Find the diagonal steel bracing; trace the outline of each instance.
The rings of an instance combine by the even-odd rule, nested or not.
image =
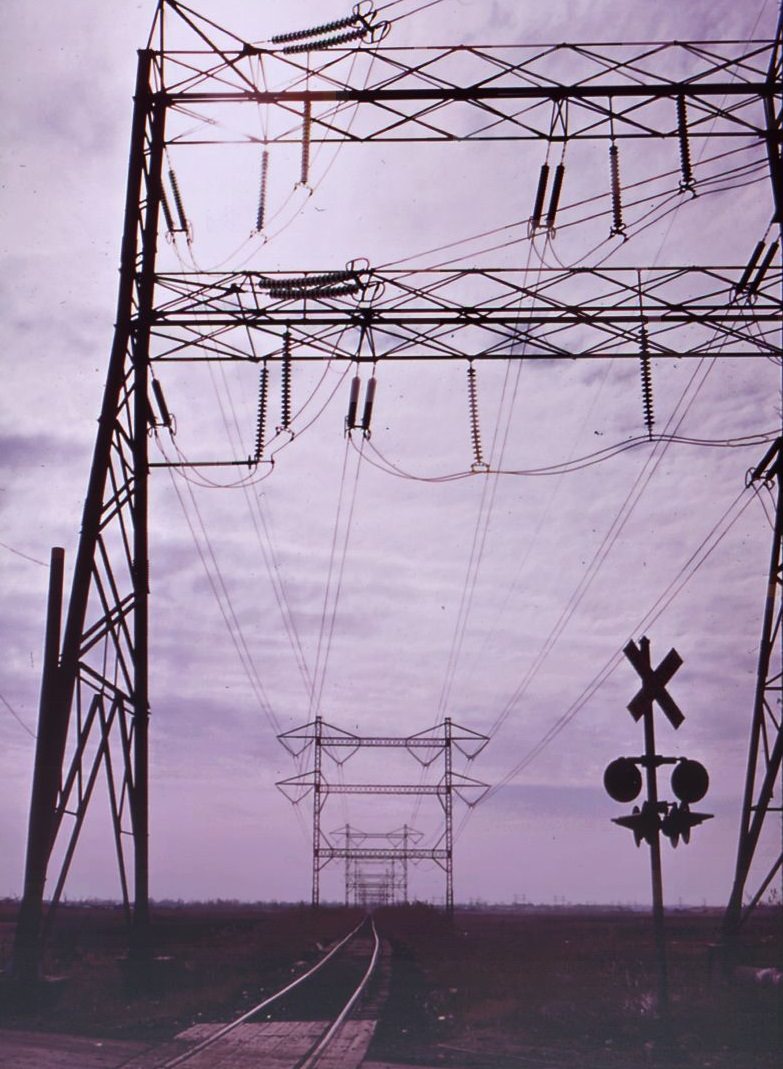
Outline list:
[[[600,44],[340,48],[294,54],[265,42],[248,42],[172,0],[161,0],[148,47],[139,57],[129,163],[116,324],[63,637],[48,662],[42,693],[22,909],[16,935],[14,967],[18,976],[38,975],[46,896],[57,906],[99,778],[105,778],[122,897],[140,947],[146,941],[148,913],[147,837],[148,618],[147,442],[150,362],[279,358],[286,330],[290,335],[289,359],[428,360],[638,356],[644,326],[649,354],[657,356],[728,354],[752,357],[779,355],[780,269],[774,256],[749,299],[735,266],[543,271],[537,279],[510,270],[378,271],[352,264],[340,284],[302,287],[303,271],[280,276],[244,271],[204,274],[156,272],[159,215],[170,216],[161,181],[164,150],[193,151],[206,144],[261,144],[256,114],[263,109],[269,122],[264,142],[301,144],[304,165],[310,143],[539,141],[544,145],[583,141],[663,143],[682,158],[682,191],[695,191],[684,163],[688,142],[711,138],[771,172],[776,219],[783,220],[780,151],[780,41]],[[56,596],[50,602],[50,636],[60,632]],[[223,125],[230,113],[240,124]]]

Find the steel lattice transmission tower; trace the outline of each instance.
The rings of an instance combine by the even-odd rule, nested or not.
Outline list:
[[[646,141],[679,157],[683,197],[699,188],[689,146],[706,138],[752,152],[766,146],[776,209],[780,220],[780,32],[777,41],[595,45],[387,48],[356,32],[348,44],[311,38],[303,43],[254,45],[173,0],[160,0],[152,35],[138,57],[115,329],[63,632],[59,637],[57,584],[53,584],[27,849],[24,892],[15,943],[14,968],[19,977],[38,974],[42,935],[62,892],[99,775],[106,779],[121,895],[139,948],[147,939],[149,887],[148,843],[149,599],[148,483],[152,469],[185,462],[150,462],[148,431],[171,424],[156,374],[162,367],[208,362],[257,364],[260,350],[271,365],[318,361],[461,361],[587,359],[780,356],[780,270],[776,247],[743,272],[743,264],[527,272],[507,270],[408,271],[407,277],[355,263],[342,270],[267,272],[244,270],[158,272],[157,255],[160,238],[189,228],[176,188],[163,195],[166,147],[222,144],[219,118],[229,110],[261,105],[274,118],[266,143],[300,146],[302,180],[306,181],[311,145],[384,143],[587,142],[607,147],[612,186],[612,232],[624,233],[619,170],[624,145]],[[546,208],[544,170],[530,223],[533,229],[554,225],[558,199],[553,188]],[[236,464],[210,454],[192,463]],[[258,137],[239,140],[258,149]]]
[[[313,767],[308,771],[278,782],[278,786],[296,805],[311,792],[313,797],[313,821],[312,906],[320,904],[320,876],[324,867],[333,860],[376,862],[387,861],[432,860],[443,869],[445,877],[445,909],[450,914],[454,906],[454,841],[453,804],[455,795],[474,806],[486,792],[489,786],[453,769],[453,758],[455,749],[471,760],[481,752],[489,741],[488,737],[456,724],[447,717],[442,724],[408,736],[360,736],[336,727],[317,717],[313,722],[280,735],[279,740],[296,758],[309,750],[312,754]],[[329,794],[350,795],[392,795],[414,797],[432,796],[438,800],[443,814],[443,829],[434,847],[408,846],[408,830],[406,825],[402,845],[375,848],[364,845],[339,847],[332,843],[322,829],[321,818]],[[373,782],[356,783],[332,782],[324,775],[323,757],[347,750],[350,754],[367,748],[378,749],[405,749],[425,768],[443,760],[442,773],[436,783],[410,782],[383,783]],[[390,875],[383,879],[393,891],[393,879]],[[345,759],[334,759],[341,767]]]

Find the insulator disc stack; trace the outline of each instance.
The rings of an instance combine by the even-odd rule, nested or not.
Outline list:
[[[258,208],[256,220],[256,231],[259,232],[263,231],[265,222],[268,180],[269,158],[269,152],[265,148],[262,153]]]
[[[172,418],[166,402],[162,387],[160,383],[156,378],[152,378],[151,383],[153,392],[159,411],[161,424],[171,430],[172,424]]]
[[[779,241],[774,241],[768,249],[761,262],[755,275],[746,288],[748,296],[756,296],[767,272],[778,252],[779,246]]]
[[[677,98],[677,118],[681,173],[680,190],[693,192],[695,184],[691,160],[689,139],[688,135],[686,101],[684,95],[680,94]]]
[[[357,373],[352,379],[350,389],[348,412],[346,418],[346,429],[351,430],[355,428],[360,388],[360,379]]]
[[[312,28],[274,35],[270,40],[275,44],[284,44],[301,40],[311,37],[320,37],[355,25],[357,16],[353,14],[342,19],[332,21]]]
[[[745,290],[752,274],[760,258],[765,246],[765,242],[761,239],[757,244],[738,282],[734,288],[738,294]]]
[[[373,375],[368,381],[365,398],[362,420],[362,429],[365,437],[369,437],[371,432],[370,429],[377,383],[376,377]]]
[[[625,226],[623,218],[619,161],[619,152],[617,144],[612,142],[609,149],[612,209],[612,220],[611,235],[625,235]]]
[[[268,394],[268,369],[264,363],[259,370],[258,401],[255,452],[255,464],[262,460],[265,441]]]
[[[165,189],[161,187],[161,207],[164,217],[168,234],[172,234],[175,230],[175,226],[169,203],[166,194]]]
[[[177,178],[172,168],[168,168],[168,175],[177,215],[179,223],[178,229],[184,233],[188,233],[188,221],[185,213],[180,190]]]
[[[562,187],[564,176],[564,164],[561,163],[556,166],[555,172],[546,219],[546,227],[550,234],[553,234],[555,229],[555,223]]]
[[[481,442],[478,407],[476,371],[472,363],[468,367],[467,372],[470,425],[474,456],[474,468],[480,468],[485,467]]]
[[[537,190],[532,213],[530,219],[530,228],[533,232],[540,227],[545,195],[548,182],[549,170],[549,164],[543,163],[541,168]]]
[[[286,45],[281,51],[285,54],[293,54],[319,50],[323,50],[342,45],[362,38],[366,32],[365,27],[342,34],[327,38],[309,41],[298,44]]]
[[[282,390],[281,418],[282,429],[288,430],[291,420],[291,376],[292,372],[291,363],[291,343],[290,334],[287,330],[284,335],[282,361],[282,380],[281,384]]]
[[[300,180],[300,185],[307,185],[309,180],[310,150],[311,123],[312,119],[311,112],[311,102],[308,98],[304,104],[302,139],[301,167]]]
[[[644,424],[651,439],[654,423],[654,406],[653,397],[652,374],[647,331],[644,322],[641,327],[640,338],[640,371],[643,407]]]

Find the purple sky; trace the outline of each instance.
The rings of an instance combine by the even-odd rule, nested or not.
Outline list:
[[[152,497],[152,895],[298,899],[309,894],[310,853],[304,826],[273,784],[296,771],[274,734],[310,720],[314,708],[281,620],[266,562],[279,581],[311,675],[315,672],[341,475],[347,471],[341,521],[355,502],[319,707],[326,720],[360,734],[413,734],[449,716],[480,732],[502,723],[469,774],[496,785],[524,760],[625,644],[742,491],[746,471],[765,450],[644,446],[575,473],[545,477],[505,476],[436,483],[392,477],[346,444],[342,429],[349,391],[342,367],[305,369],[295,366],[294,407],[313,394],[270,478],[242,489],[213,489],[154,474]],[[83,2],[41,12],[21,0],[5,6],[1,287],[4,366],[0,551],[4,598],[0,684],[0,896],[21,891],[50,545],[63,545],[70,576],[112,331],[136,51],[146,40],[153,4]],[[534,142],[490,145],[371,145],[313,150],[312,195],[297,189],[298,151],[272,150],[269,242],[250,238],[260,162],[256,148],[171,151],[194,230],[193,248],[161,242],[160,269],[224,264],[261,270],[340,267],[352,257],[429,267],[446,260],[493,268],[590,263],[611,251],[607,265],[743,264],[770,224],[771,205],[761,146],[747,153],[745,177],[715,181],[645,228],[640,219],[677,185],[677,176],[638,188],[658,199],[627,211],[629,241],[606,241],[610,221],[575,205],[590,197],[607,213],[608,168],[605,142],[575,144],[566,160],[561,232],[549,243],[524,237],[545,145]],[[460,825],[455,864],[457,899],[647,901],[649,878],[645,855],[609,819],[624,812],[601,788],[602,769],[617,755],[639,752],[642,734],[624,708],[638,686],[633,669],[623,661],[551,743]],[[667,899],[723,904],[730,890],[770,539],[770,502],[749,496],[747,505],[706,561],[648,629],[656,662],[674,645],[686,662],[670,688],[688,718],[678,733],[659,723],[660,749],[701,759],[709,767],[713,787],[702,807],[716,815],[685,848],[664,852]],[[478,366],[480,416],[485,454],[515,471],[560,463],[644,432],[636,361]],[[447,0],[395,23],[387,45],[771,37],[777,20],[773,1],[475,3]],[[380,366],[371,447],[401,470],[427,477],[468,470],[472,461],[464,363]],[[706,440],[766,433],[780,425],[779,365],[759,360],[654,361],[656,430],[685,413],[679,433]],[[188,456],[247,454],[253,445],[256,370],[248,366],[226,371],[160,370],[178,426],[176,445]],[[197,8],[250,40],[343,16],[345,4],[198,0]],[[67,890],[72,897],[118,895],[101,786]],[[197,505],[268,702],[262,710],[231,643],[180,505],[195,526]],[[414,822],[431,840],[438,823],[434,802],[344,803],[334,796],[323,817],[326,831],[348,823],[372,832]],[[623,148],[623,182],[641,182],[678,167],[675,142]],[[418,778],[413,760],[357,755],[343,770],[346,782]],[[428,250],[516,221],[505,249],[484,238],[436,255]],[[476,532],[484,545],[463,629],[459,611]],[[414,895],[439,898],[441,873],[423,865],[410,876]],[[640,478],[645,489],[605,556],[600,548]],[[734,165],[705,162],[719,146],[693,147],[698,179]],[[342,867],[324,874],[324,896],[342,895]],[[256,134],[264,116],[254,112],[231,120]],[[401,0],[389,15],[413,12],[416,0]]]

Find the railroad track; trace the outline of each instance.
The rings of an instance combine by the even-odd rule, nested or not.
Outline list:
[[[374,1021],[351,1019],[376,972],[381,956],[381,943],[373,919],[367,917],[298,978],[228,1023],[195,1025],[181,1034],[162,1051],[160,1047],[115,1069],[211,1069],[218,1064],[223,1069],[348,1069],[360,1064],[374,1030]]]

